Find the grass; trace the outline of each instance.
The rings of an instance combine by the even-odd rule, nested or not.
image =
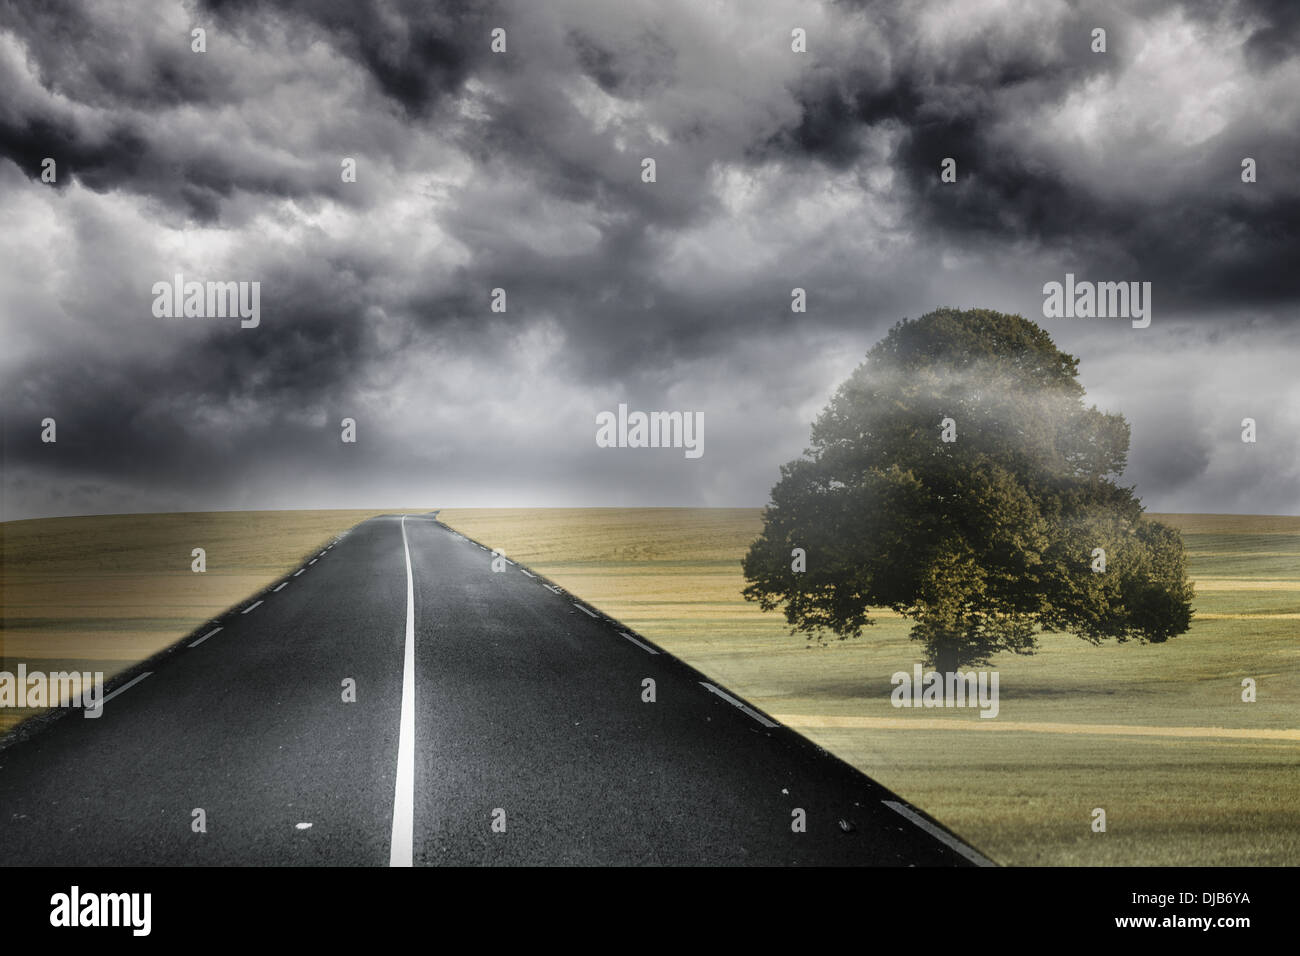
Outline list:
[[[1001,711],[996,721],[981,720],[975,710],[898,710],[889,705],[890,675],[920,659],[906,621],[887,612],[859,639],[818,644],[790,636],[782,618],[741,600],[740,558],[762,525],[757,509],[444,510],[439,517],[451,526],[528,564],[714,677],[939,818],[1000,862],[1012,864],[1154,865],[1172,864],[1293,865],[1300,861],[1300,647],[1295,614],[1300,613],[1300,518],[1220,515],[1156,516],[1182,529],[1198,593],[1193,630],[1163,645],[1092,645],[1068,635],[1045,635],[1038,655],[999,657]],[[1093,833],[1090,825],[1095,807],[1107,810],[1107,833]],[[1258,702],[1241,702],[1243,677],[1257,681]]]
[[[885,612],[861,639],[813,644],[789,635],[782,619],[742,600],[739,560],[762,524],[757,509],[544,509],[540,510],[443,510],[440,519],[542,572],[670,650],[938,817],[1001,863],[1018,864],[1149,865],[1153,864],[1296,865],[1300,858],[1300,656],[1300,518],[1207,515],[1159,516],[1182,528],[1198,592],[1193,630],[1162,646],[1090,645],[1069,635],[1046,635],[1039,655],[998,659],[1001,711],[997,720],[980,720],[976,711],[896,710],[889,705],[890,675],[918,659],[904,620]],[[378,511],[319,511],[136,515],[19,521],[0,523],[0,661],[117,672],[169,645],[279,577],[333,536]],[[1097,835],[1089,827],[1095,806],[1107,810],[1108,831]],[[194,546],[207,549],[207,573],[189,570]],[[1258,703],[1240,701],[1243,677],[1257,680]],[[0,732],[22,715],[0,712]]]

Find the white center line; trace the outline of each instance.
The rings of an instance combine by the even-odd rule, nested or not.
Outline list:
[[[756,711],[741,701],[723,691],[710,683],[701,681],[701,685],[713,693],[726,700],[766,727],[771,728],[780,726]]]
[[[274,588],[272,593],[278,592],[286,586],[287,586],[287,581],[282,583],[275,588]]]
[[[221,630],[223,629],[220,626],[213,629],[189,645],[191,648],[196,647]]]
[[[591,617],[595,618],[599,616],[598,615],[586,608],[579,604],[575,603],[574,602],[574,606],[578,608]]]
[[[105,704],[143,680],[153,672],[144,672],[103,698],[100,705]]]
[[[390,854],[390,867],[413,867],[414,733],[414,607],[412,566],[405,524],[406,516],[402,517],[401,526],[406,565],[407,607],[398,753]]]
[[[255,609],[263,603],[262,599],[258,601],[251,605],[240,613],[245,615]]]
[[[654,655],[656,655],[660,652],[640,641],[628,633],[620,631],[619,634],[628,640],[644,650],[648,653]]]
[[[907,819],[928,834],[948,846],[955,851],[978,866],[985,867],[993,867],[997,865],[973,849],[932,824],[900,802],[885,800],[884,804]]]

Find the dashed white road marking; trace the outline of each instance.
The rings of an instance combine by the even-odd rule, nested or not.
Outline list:
[[[294,573],[293,577],[296,577],[302,574],[305,570],[305,568],[303,568]]]
[[[310,822],[300,822],[295,825],[296,830],[306,830],[311,828],[313,824]]]
[[[196,647],[223,629],[219,626],[211,630],[207,633],[188,645],[192,648]]]
[[[770,728],[779,727],[777,723],[770,720],[747,705],[718,688],[710,683],[700,682],[703,687],[729,702],[766,727]]]
[[[318,558],[323,556],[325,552],[325,550],[324,550],[318,554]]]
[[[973,849],[931,823],[900,802],[885,800],[884,804],[907,819],[928,834],[946,845],[978,866],[993,867],[997,865]]]
[[[648,653],[654,655],[660,653],[655,649],[647,645],[628,633],[620,631],[618,633],[624,638],[641,648]]]
[[[548,584],[544,583],[544,587],[556,594],[560,594],[563,593],[561,588]]]
[[[242,611],[241,614],[246,614],[250,612],[255,609],[263,603],[262,599],[258,601],[251,605],[247,608]]]
[[[103,698],[101,702],[101,706],[142,681],[153,672],[144,672]]]
[[[399,731],[399,741],[390,852],[390,867],[413,867],[414,745],[414,610],[413,577],[408,538],[405,528],[406,515],[402,518],[401,527],[405,557],[407,597],[404,659]]]
[[[308,562],[308,566],[315,564],[319,558],[315,558]]]
[[[526,575],[531,578],[535,578],[535,576],[526,570],[520,567],[520,572]]]
[[[272,593],[278,592],[286,586],[287,586],[288,581],[282,583],[273,589]]]
[[[598,618],[598,615],[580,604],[574,603],[574,606],[581,610],[585,613],[594,618]]]

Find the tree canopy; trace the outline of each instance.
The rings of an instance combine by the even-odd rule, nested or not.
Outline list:
[[[1077,377],[1078,359],[1057,349],[1046,330],[1020,316],[982,310],[943,309],[895,325],[840,388],[812,427],[811,444],[802,457],[783,466],[764,516],[764,528],[743,561],[747,597],[768,611],[782,606],[793,633],[858,636],[874,608],[890,608],[913,621],[912,638],[924,644],[927,661],[941,670],[985,662],[997,651],[1033,653],[1041,630],[1071,632],[1095,644],[1107,639],[1163,642],[1190,627],[1192,588],[1187,578],[1181,537],[1176,530],[1146,517],[1133,491],[1116,482],[1126,466],[1131,429],[1123,418],[1088,405]],[[806,551],[806,570],[795,570],[792,551]]]

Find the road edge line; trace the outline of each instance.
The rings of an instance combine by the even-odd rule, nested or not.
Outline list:
[[[998,867],[995,863],[954,836],[935,825],[899,801],[881,800],[882,803],[928,834],[976,865],[982,867]]]

